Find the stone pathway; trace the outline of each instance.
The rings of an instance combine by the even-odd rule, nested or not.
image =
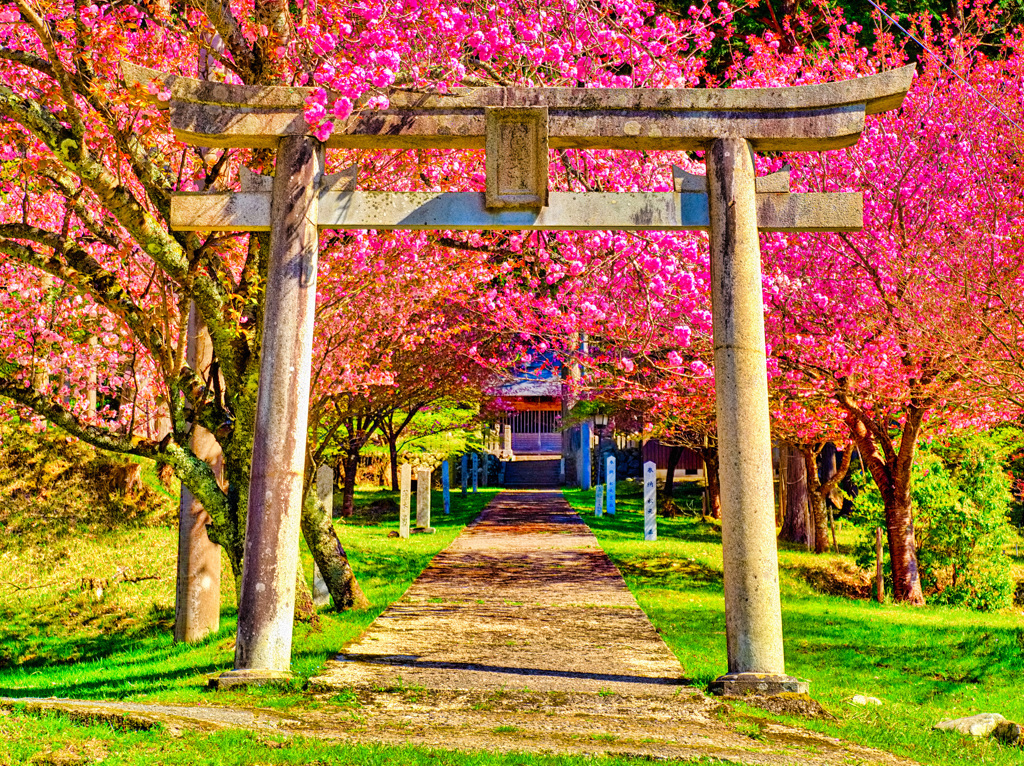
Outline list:
[[[400,684],[447,690],[518,690],[634,694],[669,696],[686,686],[680,665],[637,604],[620,575],[599,546],[595,537],[557,492],[505,492],[443,552],[439,554],[404,595],[315,679],[313,684],[325,687],[390,687]]]

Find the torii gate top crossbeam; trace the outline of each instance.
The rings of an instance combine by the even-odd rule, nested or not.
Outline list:
[[[390,108],[357,112],[336,127],[325,143],[329,148],[418,148],[484,149],[488,107],[540,107],[548,109],[548,135],[551,148],[700,150],[719,137],[738,136],[748,139],[755,151],[836,149],[854,144],[863,129],[865,115],[898,108],[911,82],[914,70],[913,65],[883,73],[835,83],[775,88],[731,89],[625,89],[493,87],[454,89],[446,94],[389,89]],[[127,84],[144,87],[155,80],[171,93],[170,101],[153,101],[171,110],[171,126],[180,141],[197,146],[272,148],[285,136],[313,134],[301,111],[312,89],[303,87],[230,85],[181,77],[123,63]]]

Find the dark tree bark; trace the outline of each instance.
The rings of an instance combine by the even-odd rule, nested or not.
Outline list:
[[[342,460],[343,488],[343,498],[341,507],[338,514],[343,517],[348,518],[352,516],[354,511],[354,494],[359,456],[359,451],[354,452],[346,452]]]
[[[779,535],[779,540],[799,544],[809,545],[811,541],[808,523],[807,471],[803,457],[799,449],[789,444],[783,444],[779,450],[784,453],[782,460],[784,470],[780,470],[780,481],[785,482],[785,489],[783,493],[785,504],[783,523]]]
[[[721,497],[719,473],[719,459],[717,446],[710,446],[699,449],[704,463],[706,483],[704,502],[704,511],[706,515],[716,519],[721,519]]]
[[[849,469],[852,453],[852,442],[845,446],[841,466],[836,469],[834,452],[831,452],[831,465],[828,469],[829,475],[827,480],[821,481],[816,458],[822,452],[824,444],[815,448],[810,445],[804,445],[800,448],[806,473],[806,492],[810,518],[813,525],[813,548],[816,553],[824,553],[829,551],[827,516],[825,505],[830,495],[846,475]]]
[[[893,579],[893,596],[895,601],[917,605],[924,605],[917,558],[911,495],[911,473],[917,441],[927,407],[926,403],[908,405],[898,450],[891,441],[887,428],[876,422],[869,414],[840,398],[847,410],[846,420],[861,457],[880,491],[885,509],[886,525]]]
[[[671,446],[668,461],[664,493],[666,499],[671,500],[673,496],[675,472],[684,450],[683,446]]]

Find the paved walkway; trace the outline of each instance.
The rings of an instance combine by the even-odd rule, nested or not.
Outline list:
[[[671,696],[686,684],[680,665],[637,604],[620,575],[599,546],[595,536],[557,492],[502,493],[446,550],[439,554],[399,601],[381,615],[359,641],[349,646],[313,683],[333,687],[421,686],[428,689],[561,691]]]

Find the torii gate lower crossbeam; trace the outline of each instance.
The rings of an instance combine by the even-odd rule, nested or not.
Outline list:
[[[266,178],[237,193],[174,196],[171,225],[179,230],[271,230],[271,249],[235,667],[213,683],[218,686],[274,681],[288,676],[303,478],[316,273],[318,227],[404,229],[704,229],[710,232],[716,404],[721,479],[728,672],[711,685],[715,693],[807,692],[808,684],[785,675],[776,547],[760,256],[758,230],[850,230],[862,226],[860,194],[789,194],[788,172],[755,180],[754,150],[824,150],[856,143],[867,115],[898,107],[912,80],[913,67],[830,85],[734,90],[554,89],[502,88],[464,89],[445,95],[394,91],[388,111],[356,114],[332,133],[325,146],[400,148],[485,148],[487,153],[486,193],[412,194],[356,192],[352,181],[322,175],[324,144],[314,139],[301,110],[309,89],[280,87],[257,88],[202,82],[124,65],[126,81],[140,87],[159,80],[157,92],[170,90],[171,125],[181,141],[200,146],[277,146],[276,176],[269,191]],[[576,147],[606,149],[704,149],[707,177],[676,173],[676,193],[582,195],[547,191],[548,147]]]

